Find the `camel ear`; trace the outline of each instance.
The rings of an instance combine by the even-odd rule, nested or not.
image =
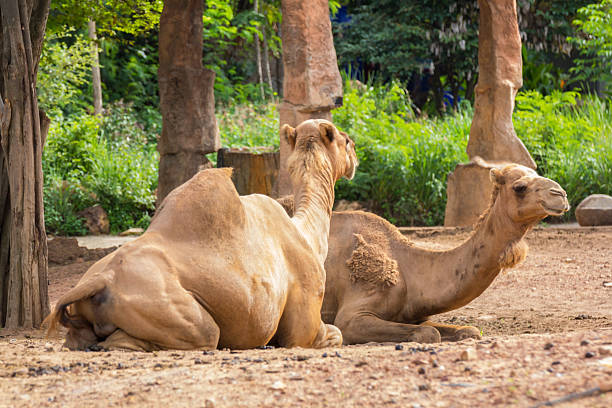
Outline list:
[[[285,139],[289,144],[292,150],[295,148],[296,140],[296,129],[287,124],[284,124],[281,128],[280,133],[281,137],[284,137]]]
[[[334,140],[335,136],[334,130],[335,130],[334,126],[332,124],[325,122],[319,124],[319,130],[321,134],[323,140],[326,145],[330,144]]]
[[[503,174],[501,170],[495,167],[490,170],[490,179],[494,184],[501,185],[505,184],[505,179]]]

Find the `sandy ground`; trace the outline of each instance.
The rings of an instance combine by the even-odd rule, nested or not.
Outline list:
[[[475,325],[482,329],[484,339],[440,344],[371,344],[322,350],[276,349],[141,353],[125,352],[71,352],[61,348],[62,338],[45,339],[39,331],[0,332],[0,406],[125,406],[282,407],[287,406],[330,407],[377,406],[422,407],[508,406],[531,407],[546,402],[563,407],[612,407],[612,392],[602,392],[612,387],[612,227],[589,228],[553,227],[536,229],[526,238],[532,250],[522,265],[499,276],[485,293],[466,307],[438,316],[438,321]],[[49,276],[52,302],[76,283],[81,275],[93,262],[85,256],[75,258],[70,264],[51,266]],[[440,249],[455,245],[468,235],[464,231],[439,229],[407,229],[406,233],[418,244]]]

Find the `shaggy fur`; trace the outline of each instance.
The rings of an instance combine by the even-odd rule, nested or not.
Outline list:
[[[361,234],[355,234],[356,241],[356,247],[351,256],[346,262],[349,269],[351,282],[356,283],[363,283],[371,285],[380,285],[386,287],[396,285],[399,281],[399,270],[397,261],[388,257],[380,243],[373,240],[366,242]]]

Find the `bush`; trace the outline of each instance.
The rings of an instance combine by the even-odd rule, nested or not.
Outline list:
[[[523,141],[535,160],[540,174],[556,181],[567,191],[570,204],[574,209],[587,195],[598,193],[612,195],[612,114],[610,101],[606,101],[593,96],[587,96],[580,100],[577,93],[556,91],[547,96],[543,96],[537,92],[520,92],[516,99],[517,105],[514,115],[514,124],[518,135]],[[573,211],[563,216],[565,221],[573,216]]]
[[[467,160],[465,152],[469,130],[471,114],[469,107],[461,108],[457,115],[432,120],[413,120],[408,96],[400,86],[394,83],[382,87],[370,86],[354,86],[349,82],[345,85],[344,106],[332,112],[334,123],[354,138],[360,163],[354,180],[337,182],[336,194],[338,198],[368,202],[373,210],[397,225],[435,225],[443,222],[446,199],[446,176],[458,163]]]
[[[116,233],[133,226],[147,227],[154,209],[158,159],[154,144],[146,143],[149,139],[129,108],[115,106],[105,117],[97,118],[83,113],[66,118],[56,117],[52,122],[43,156],[43,171],[45,175],[44,195],[46,216],[46,227],[50,232],[63,235],[80,235],[86,233],[81,220],[77,213],[88,206],[99,204],[108,212],[111,232]]]

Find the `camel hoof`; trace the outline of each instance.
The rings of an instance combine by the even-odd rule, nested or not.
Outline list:
[[[416,332],[407,340],[420,343],[436,343],[441,342],[441,337],[440,333],[436,328],[428,326],[420,326]]]
[[[326,328],[327,334],[325,338],[321,341],[313,344],[313,348],[338,347],[342,345],[343,339],[341,331],[335,326],[330,324],[325,324]]]
[[[460,341],[466,339],[474,339],[478,340],[482,338],[480,331],[477,327],[469,326],[465,326],[458,329],[453,335],[443,339],[445,341],[449,341],[453,342]]]
[[[477,327],[471,326],[467,326],[458,330],[455,336],[456,336],[458,342],[459,341],[465,339],[469,339],[469,338],[478,340],[482,338],[480,331]]]

